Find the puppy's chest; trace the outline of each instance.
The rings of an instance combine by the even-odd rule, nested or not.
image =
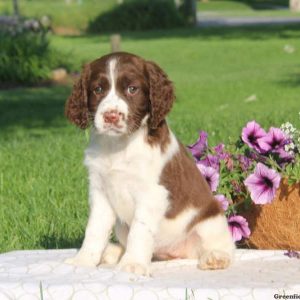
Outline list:
[[[140,195],[149,188],[149,185],[158,184],[161,171],[160,156],[145,146],[143,149],[135,147],[129,147],[122,151],[110,153],[100,151],[96,154],[90,156],[89,163],[92,168],[99,174],[102,185],[106,195],[117,215],[119,219],[130,225],[136,205],[136,202],[142,200]]]
[[[142,188],[142,181],[138,180],[140,175],[134,173],[134,169],[131,162],[124,159],[116,159],[116,157],[109,161],[104,161],[103,168],[100,172],[105,192],[111,204],[119,218],[121,220],[129,224],[130,224],[133,217],[133,214],[135,207],[134,191],[139,188]]]
[[[135,151],[138,149],[134,149],[130,148],[120,152],[107,155],[99,153],[98,160],[98,169],[99,173],[106,184],[107,185],[117,185],[115,184],[130,186],[137,184],[141,184],[142,181],[152,181],[158,180],[161,170],[160,162],[161,158],[150,150],[146,148],[139,151]]]

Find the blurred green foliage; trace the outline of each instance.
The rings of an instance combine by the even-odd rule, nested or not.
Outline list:
[[[70,69],[71,63],[67,56],[63,54],[59,51],[50,47],[46,29],[36,31],[23,27],[23,25],[18,24],[18,25],[5,29],[0,29],[0,38],[1,42],[0,55],[0,81],[2,85],[20,84],[34,84],[49,79],[51,74],[51,70],[60,67]]]
[[[89,32],[125,31],[123,30],[135,31],[142,30],[163,29],[174,28],[182,26],[185,24],[184,19],[178,11],[173,0],[130,0],[132,1],[127,1],[107,12],[102,13],[89,24],[88,29]]]

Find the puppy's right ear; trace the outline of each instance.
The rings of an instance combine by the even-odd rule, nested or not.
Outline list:
[[[146,68],[148,73],[149,79],[149,86],[150,86],[149,90],[150,108],[151,108],[150,117],[149,121],[151,129],[155,129],[159,126],[171,109],[175,98],[174,90],[172,82],[169,80],[167,75],[158,65],[150,61],[146,61]]]
[[[87,84],[90,76],[90,70],[89,65],[85,65],[82,69],[81,76],[78,81],[74,84],[72,92],[67,101],[65,107],[65,114],[68,119],[74,124],[83,129],[87,128],[89,124],[88,98]]]

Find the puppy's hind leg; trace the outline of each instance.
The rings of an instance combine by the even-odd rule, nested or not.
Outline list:
[[[124,248],[119,244],[108,243],[108,244],[105,249],[103,255],[102,254],[101,264],[117,264],[119,261],[124,252]]]
[[[117,264],[120,260],[122,255],[124,254],[127,242],[128,230],[129,232],[128,227],[127,225],[123,223],[117,218],[115,228],[115,234],[119,243],[108,243],[107,247],[105,249],[102,257],[101,264],[112,264],[110,265]]]
[[[232,261],[235,247],[231,234],[229,230],[226,217],[220,214],[204,220],[195,225],[194,230],[196,231],[200,238],[198,246],[199,247],[198,258],[198,267],[203,270],[212,269],[223,269],[227,268]]]

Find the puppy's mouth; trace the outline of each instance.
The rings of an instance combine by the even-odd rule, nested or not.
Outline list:
[[[105,125],[98,127],[95,123],[95,127],[98,133],[102,135],[114,136],[118,136],[127,134],[127,126],[119,124],[103,124]]]
[[[119,131],[125,128],[125,127],[124,125],[116,124],[105,124],[104,127],[104,129],[112,130],[116,130]]]

